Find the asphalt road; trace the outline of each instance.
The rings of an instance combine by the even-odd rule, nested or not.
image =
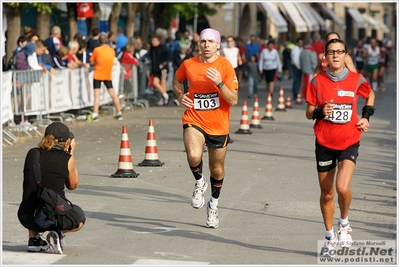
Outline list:
[[[241,86],[239,104],[232,109],[231,120],[231,136],[234,142],[229,144],[226,162],[226,175],[219,202],[220,227],[216,229],[205,228],[206,209],[195,210],[190,205],[190,197],[194,184],[194,180],[187,164],[182,139],[181,115],[184,110],[170,103],[168,107],[154,107],[144,110],[138,108],[124,114],[125,121],[117,121],[105,112],[98,123],[79,121],[69,125],[77,140],[76,157],[80,181],[79,187],[73,191],[67,191],[67,197],[84,209],[87,215],[87,223],[80,232],[66,234],[67,245],[63,255],[26,252],[28,239],[27,230],[21,226],[16,215],[22,194],[22,171],[26,152],[40,142],[40,137],[24,138],[10,146],[3,147],[2,230],[2,265],[176,265],[247,265],[251,264],[262,265],[284,264],[307,265],[317,264],[317,241],[324,238],[324,229],[318,203],[319,191],[314,154],[313,122],[305,118],[305,104],[295,105],[286,111],[275,111],[280,86],[284,87],[285,96],[291,96],[291,81],[277,82],[273,101],[274,121],[260,120],[262,129],[251,129],[252,134],[234,134],[239,129],[244,99],[248,104],[249,121],[253,112],[253,99],[247,99],[246,82]],[[397,218],[396,198],[397,194],[397,92],[396,69],[392,69],[386,83],[387,91],[377,96],[375,115],[370,119],[371,128],[362,138],[358,161],[351,186],[353,197],[349,216],[355,240],[396,240]],[[117,171],[123,124],[127,127],[135,173],[139,173],[138,178],[110,178]],[[159,160],[165,164],[159,167],[143,167],[137,165],[144,160],[150,118],[154,123]],[[259,113],[263,118],[266,102],[265,84],[259,84]],[[208,157],[204,152],[204,173],[209,180]],[[211,196],[209,188],[206,193],[206,200]],[[360,98],[358,112],[364,104]],[[338,207],[336,213],[335,225],[338,218]]]

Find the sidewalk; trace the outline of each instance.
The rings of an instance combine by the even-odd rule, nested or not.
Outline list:
[[[284,111],[275,111],[280,83],[277,83],[273,100],[274,121],[261,120],[262,129],[251,129],[252,135],[234,134],[239,129],[243,102],[247,100],[250,120],[254,101],[247,99],[247,90],[244,83],[240,89],[239,102],[231,111],[231,137],[235,142],[229,145],[226,161],[226,175],[219,203],[220,226],[216,229],[205,229],[206,209],[195,210],[190,205],[190,197],[195,182],[187,165],[182,139],[181,115],[184,109],[171,105],[164,107],[152,107],[146,111],[138,109],[124,114],[125,121],[116,121],[110,116],[103,116],[98,123],[77,122],[70,126],[77,140],[76,157],[80,180],[79,188],[66,192],[68,198],[83,208],[87,215],[87,223],[80,232],[66,234],[67,247],[62,255],[26,252],[28,239],[26,230],[20,224],[16,215],[22,194],[22,170],[27,150],[39,143],[40,137],[28,139],[3,148],[3,233],[3,265],[146,265],[150,264],[157,265],[239,265],[243,264],[272,265],[282,264],[311,265],[317,264],[317,240],[323,240],[324,230],[319,205],[319,191],[314,155],[313,123],[305,118],[305,103]],[[353,197],[350,214],[354,240],[396,240],[397,218],[396,198],[397,194],[397,92],[396,69],[392,69],[386,82],[387,91],[377,96],[375,114],[370,120],[370,131],[362,137],[358,161],[351,186]],[[127,126],[135,173],[139,173],[138,178],[110,178],[117,171],[122,125]],[[160,167],[142,167],[137,165],[143,160],[147,141],[148,123],[151,118],[154,123],[159,159],[164,165]],[[265,84],[259,86],[259,108],[261,118],[265,109],[266,99]],[[291,95],[291,81],[283,81],[285,96]],[[204,174],[209,180],[208,156],[204,153]],[[359,99],[358,115],[364,100]],[[205,195],[207,200],[210,196],[209,188]]]

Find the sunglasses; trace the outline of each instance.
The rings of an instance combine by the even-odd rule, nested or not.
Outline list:
[[[347,53],[347,52],[346,50],[342,50],[338,49],[339,50],[329,50],[324,53],[327,55],[334,55],[336,53],[339,55],[341,55],[345,53]]]

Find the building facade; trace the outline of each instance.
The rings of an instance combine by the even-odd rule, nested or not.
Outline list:
[[[364,39],[368,37],[374,37],[380,40],[387,34],[391,34],[391,38],[396,44],[396,16],[397,4],[394,2],[347,2],[304,3],[294,2],[268,2],[242,2],[230,3],[218,8],[218,12],[216,15],[207,17],[210,26],[218,29],[222,35],[231,35],[240,37],[244,40],[248,40],[250,35],[254,34],[263,39],[274,38],[281,44],[287,41],[293,41],[299,37],[305,38],[312,37],[315,33],[319,33],[323,39],[327,33],[333,31],[339,33],[342,39],[348,43],[348,46],[353,46],[358,39]]]

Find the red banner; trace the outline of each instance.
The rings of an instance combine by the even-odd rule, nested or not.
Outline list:
[[[77,3],[77,17],[80,18],[89,18],[93,17],[94,13],[93,8],[93,4],[91,3]]]

